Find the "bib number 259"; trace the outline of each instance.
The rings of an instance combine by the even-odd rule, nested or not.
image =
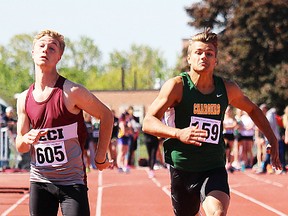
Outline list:
[[[206,141],[207,143],[218,144],[220,133],[220,128],[221,122],[218,120],[211,119],[198,117],[192,116],[191,119],[190,126],[194,126],[194,127],[198,125],[200,130],[201,129],[206,130],[208,135],[206,139]]]

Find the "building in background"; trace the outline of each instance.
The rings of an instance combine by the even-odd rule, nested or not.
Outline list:
[[[134,115],[138,117],[139,117],[140,123],[142,123],[142,121],[147,110],[149,106],[154,100],[157,96],[159,92],[159,90],[108,90],[98,90],[96,91],[92,91],[95,96],[101,100],[104,103],[111,109],[115,110],[115,115],[118,116],[122,113],[131,105],[134,109]]]

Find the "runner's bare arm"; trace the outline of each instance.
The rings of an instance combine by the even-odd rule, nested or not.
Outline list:
[[[64,85],[65,99],[65,103],[68,109],[72,112],[77,113],[81,109],[85,111],[96,118],[100,120],[99,138],[96,153],[95,160],[99,164],[96,166],[100,169],[104,168],[110,165],[107,160],[107,164],[100,164],[106,160],[106,155],[110,141],[111,137],[114,118],[112,113],[110,109],[104,104],[92,93],[89,90],[82,86],[66,80]]]
[[[150,106],[146,115],[144,119],[142,128],[144,132],[152,134],[157,137],[170,138],[176,138],[183,142],[188,144],[192,144],[200,146],[202,141],[203,143],[207,135],[207,131],[199,129],[198,130],[198,126],[194,127],[189,127],[182,129],[171,127],[164,124],[161,120],[164,114],[167,109],[172,107],[180,102],[182,98],[182,93],[183,89],[182,80],[180,76],[173,78],[168,80],[162,87],[157,97]]]
[[[20,153],[24,153],[29,151],[31,146],[29,145],[35,144],[38,142],[39,138],[47,133],[47,131],[32,129],[30,131],[30,122],[26,113],[25,108],[25,103],[27,92],[27,90],[25,91],[19,95],[17,102],[17,114],[18,118],[17,125],[16,148]]]
[[[176,134],[179,129],[170,127],[164,124],[161,120],[166,110],[174,105],[180,101],[181,99],[179,95],[182,95],[182,83],[181,78],[176,77],[168,80],[169,81],[165,82],[156,98],[149,107],[147,112],[143,121],[143,126],[142,128],[144,132],[152,134],[158,137],[169,138],[167,137],[176,138]]]

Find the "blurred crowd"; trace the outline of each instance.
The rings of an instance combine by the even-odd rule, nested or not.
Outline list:
[[[134,115],[134,109],[131,105],[127,109],[118,116],[115,115],[115,111],[113,109],[112,111],[114,115],[114,122],[110,145],[107,155],[108,159],[114,162],[110,169],[116,168],[119,173],[129,173],[131,169],[138,165],[143,166],[149,166],[150,168],[149,176],[151,177],[155,176],[153,170],[160,166],[165,166],[163,160],[161,144],[161,140],[154,136],[152,140],[148,140],[148,134],[143,134],[143,141],[147,148],[148,158],[137,158],[136,151],[139,147],[140,137],[142,133],[140,121],[139,117]],[[84,155],[85,155],[86,169],[87,173],[92,169],[96,169],[95,163],[93,159],[94,157],[94,153],[97,149],[97,145],[99,133],[99,126],[100,122],[92,116],[91,117],[88,113],[84,113],[84,118],[88,133],[88,138],[86,144]]]
[[[287,171],[286,166],[288,158],[288,105],[282,112],[274,107],[269,107],[265,104],[261,104],[260,108],[263,112],[268,120],[278,140],[279,146],[279,155],[282,165],[282,170],[278,171],[273,168],[270,163],[270,155],[267,151],[268,141],[246,113],[240,110],[228,106],[223,123],[223,135],[226,145],[226,167],[229,172],[248,169],[252,169],[258,174],[270,173],[285,174]],[[148,158],[137,158],[135,154],[140,142],[139,138],[142,133],[139,117],[135,116],[133,107],[130,106],[118,116],[114,115],[116,111],[112,110],[114,117],[113,133],[112,131],[111,141],[107,155],[108,158],[114,162],[110,169],[116,168],[119,173],[129,173],[133,167],[137,165],[149,167],[149,177],[154,177],[154,170],[159,166],[166,167],[163,158],[162,147],[163,139],[144,133],[142,141],[146,146]],[[2,160],[0,165],[1,169],[11,167],[29,170],[29,162],[30,164],[29,154],[16,155],[15,147],[16,127],[17,119],[13,108],[9,106],[1,115],[1,136],[2,142],[1,155],[8,155],[8,160]],[[98,142],[100,121],[87,113],[83,113],[88,136],[84,150],[84,157],[86,165],[86,171],[90,172],[91,169],[96,169],[94,158]],[[3,149],[4,139],[4,135],[8,137],[8,149]],[[285,136],[285,128],[286,130],[286,139]],[[281,115],[276,113],[284,113]]]
[[[0,122],[1,126],[1,142],[0,148],[1,146],[0,159],[0,169],[5,169],[18,166],[18,154],[15,147],[16,127],[17,121],[15,113],[13,107],[9,106],[8,106],[2,114],[2,109],[1,112]]]
[[[269,142],[263,134],[254,124],[248,114],[240,110],[229,107],[227,108],[223,124],[223,134],[226,145],[226,167],[228,171],[232,172],[236,170],[241,170],[243,171],[248,168],[252,168],[256,173],[261,174],[269,173],[284,174],[288,171],[286,167],[288,156],[288,138],[287,140],[288,132],[287,126],[288,114],[288,105],[283,111],[283,115],[276,114],[281,112],[274,107],[269,107],[265,104],[261,104],[260,108],[263,112],[268,120],[273,131],[278,141],[279,147],[279,156],[282,166],[282,170],[276,170],[271,166],[270,161],[271,160],[269,152]],[[286,140],[285,137],[285,130],[286,132]]]

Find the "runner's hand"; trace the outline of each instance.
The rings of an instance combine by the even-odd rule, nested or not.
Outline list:
[[[29,145],[37,144],[41,136],[43,136],[47,134],[48,132],[48,130],[38,129],[31,129],[30,131],[23,136],[24,140],[25,143]]]
[[[106,157],[104,161],[98,161],[96,157],[95,158],[95,164],[98,170],[101,171],[112,166],[114,161],[115,160],[109,160],[107,156],[107,155],[106,153]]]
[[[182,142],[188,144],[196,145],[197,146],[201,146],[203,141],[204,142],[205,142],[208,135],[206,130],[201,129],[197,128],[200,126],[196,125],[198,126],[189,127],[182,129],[177,132],[176,137]]]

